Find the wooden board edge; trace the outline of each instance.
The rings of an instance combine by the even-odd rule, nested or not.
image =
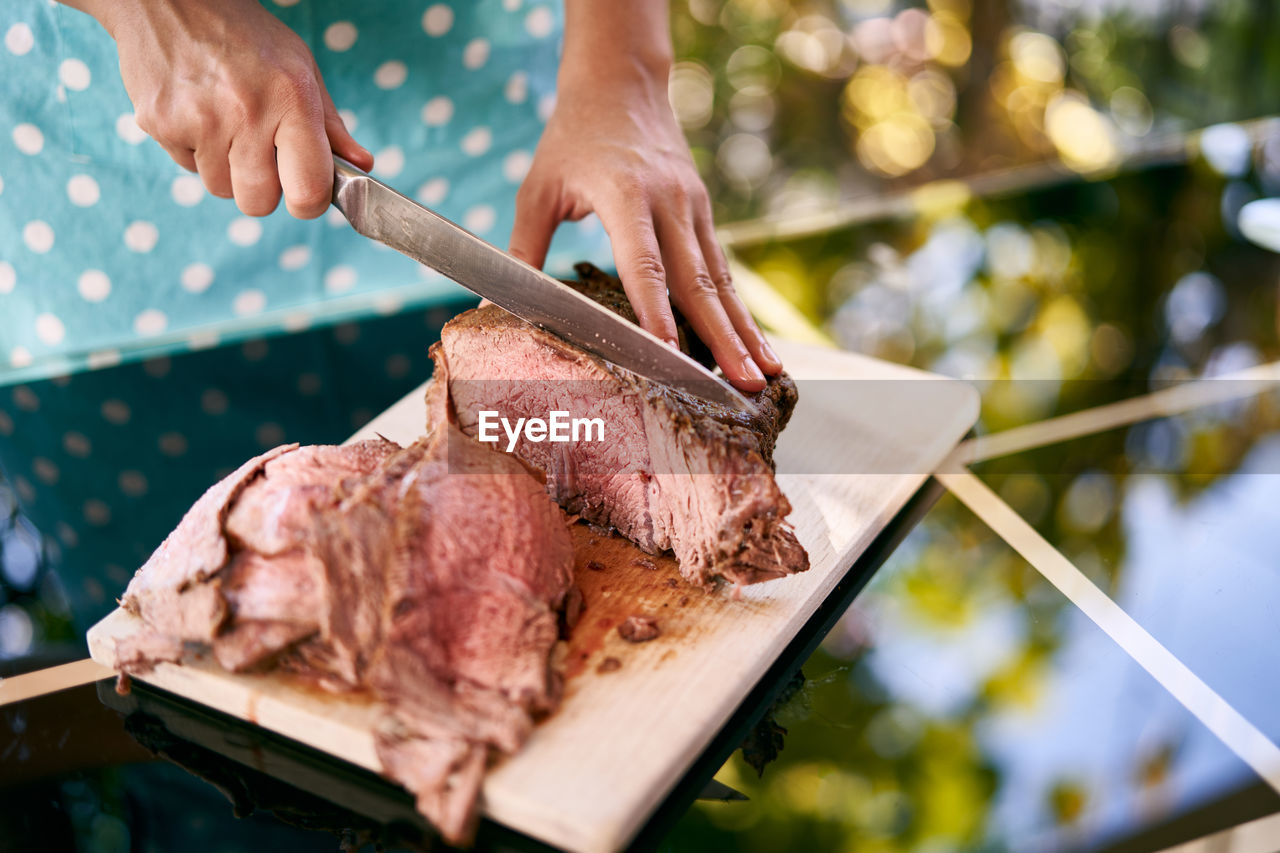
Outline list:
[[[252,722],[289,739],[379,774],[384,772],[376,751],[371,724],[366,734],[348,723],[351,715],[366,715],[368,705],[347,700],[336,694],[323,696],[326,713],[314,712],[297,702],[297,694],[293,692],[290,686],[277,684],[269,675],[227,673],[211,660],[187,657],[180,663],[159,663],[148,672],[131,675],[135,679],[234,717]],[[139,618],[118,607],[88,630],[87,636],[91,658],[101,665],[119,671],[115,637],[142,622]],[[306,732],[308,737],[298,737],[298,731]],[[208,678],[212,672],[216,677],[212,683]]]

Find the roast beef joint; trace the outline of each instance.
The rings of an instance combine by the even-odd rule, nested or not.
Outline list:
[[[806,570],[808,558],[785,518],[791,507],[773,479],[772,448],[797,399],[793,381],[777,376],[752,399],[752,413],[730,411],[620,370],[491,306],[471,310],[447,324],[432,352],[437,371],[427,393],[428,421],[425,436],[405,448],[381,437],[345,446],[280,446],[249,461],[204,493],[131,581],[120,602],[142,625],[116,645],[116,660],[123,677],[202,651],[230,672],[272,672],[334,693],[365,694],[377,703],[376,747],[385,773],[414,793],[418,808],[450,843],[467,843],[475,830],[480,789],[487,767],[520,748],[538,720],[556,709],[564,688],[562,636],[577,622],[584,600],[573,579],[574,553],[567,523],[578,519],[615,530],[649,553],[672,552],[687,582],[711,590],[721,578],[740,586]],[[600,420],[610,440],[535,441],[522,434],[505,445],[477,440],[480,411],[497,411],[514,420],[561,411]],[[615,279],[583,267],[580,288],[624,314],[629,310]],[[653,619],[636,617],[622,632],[628,640],[641,643],[661,633]],[[607,674],[621,665],[611,656],[596,671]],[[653,561],[639,557],[629,563],[654,571]],[[698,343],[682,329],[682,339],[695,355]],[[586,569],[609,571],[596,561],[584,561]]]

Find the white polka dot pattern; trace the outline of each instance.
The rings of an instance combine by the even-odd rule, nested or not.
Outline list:
[[[288,271],[293,271],[301,269],[306,266],[310,259],[310,249],[306,246],[294,246],[287,249],[280,255],[279,262],[281,269]]]
[[[508,78],[504,88],[504,98],[513,105],[525,103],[528,96],[528,74],[523,71],[517,71]]]
[[[238,316],[242,317],[251,316],[262,312],[266,304],[266,296],[262,291],[254,289],[243,290],[235,296],[232,306],[233,312]]]
[[[87,358],[87,365],[91,370],[102,369],[115,366],[121,363],[123,357],[118,349],[106,349],[90,352]]]
[[[554,94],[548,94],[539,99],[537,106],[537,115],[540,120],[544,122],[548,121],[554,110],[556,101]]]
[[[407,78],[407,67],[404,62],[393,60],[384,63],[377,68],[374,75],[374,82],[377,87],[384,90],[391,90],[402,86]]]
[[[18,386],[12,390],[12,399],[14,404],[18,409],[29,412],[34,412],[39,410],[39,401],[35,394],[29,387],[23,386]]]
[[[420,281],[413,302],[454,290],[444,278],[355,233],[340,212],[329,208],[319,222],[296,220],[282,207],[269,217],[244,217],[233,201],[211,197],[201,176],[183,170],[144,132],[122,87],[110,37],[77,16],[47,14],[39,0],[26,0],[0,16],[0,62],[21,95],[0,101],[0,130],[12,156],[0,162],[2,200],[21,199],[26,212],[0,241],[0,388],[15,365],[34,378],[130,362],[138,346],[171,355],[238,341],[238,318],[251,318],[269,334],[323,325],[350,310],[392,312],[406,308],[400,287]],[[508,0],[482,7],[448,0],[394,0],[389,4],[333,4],[272,0],[264,5],[308,41],[345,126],[376,154],[375,175],[486,238],[500,242],[511,227],[516,187],[528,171],[554,75],[558,6],[539,0]],[[95,496],[118,513],[123,491],[105,487]],[[147,362],[146,374],[160,376],[166,361]]]
[[[180,275],[180,282],[183,289],[194,294],[202,293],[211,285],[215,278],[214,270],[205,263],[194,263],[184,268]]]
[[[339,265],[328,270],[324,277],[324,288],[331,294],[340,294],[350,291],[354,286],[357,280],[357,273],[354,267],[347,265]]]
[[[95,303],[104,301],[111,294],[111,281],[104,271],[90,268],[81,274],[77,282],[77,289],[82,298],[88,302]]]
[[[267,422],[260,425],[255,432],[255,438],[260,446],[266,449],[278,446],[285,441],[285,434],[283,428],[278,424],[271,422]]]
[[[134,320],[134,331],[141,336],[151,336],[159,334],[166,330],[168,323],[168,319],[165,313],[157,309],[147,309],[138,314]]]
[[[496,221],[496,213],[493,207],[488,205],[479,205],[470,209],[464,214],[463,221],[464,227],[476,234],[482,236],[493,227]]]
[[[41,220],[33,220],[23,227],[22,237],[24,243],[33,253],[44,254],[51,250],[55,241],[55,235],[53,229],[48,223]]]
[[[311,316],[305,312],[292,312],[284,316],[281,322],[282,328],[288,332],[295,332],[302,331],[310,327],[311,323]]]
[[[539,7],[530,11],[525,20],[525,28],[531,36],[540,39],[545,38],[550,35],[554,27],[554,20],[551,10],[546,7]]]
[[[188,336],[187,341],[188,348],[192,351],[197,351],[211,349],[219,345],[221,338],[217,332],[208,330],[195,332]]]
[[[344,52],[351,49],[357,40],[358,34],[357,28],[350,21],[339,21],[328,26],[324,32],[323,39],[326,47],[335,52]]]
[[[454,106],[452,100],[445,96],[437,96],[428,101],[424,106],[421,115],[423,123],[429,126],[440,126],[448,123],[454,114]]]
[[[23,123],[16,126],[12,132],[12,138],[15,145],[21,153],[32,156],[39,154],[44,148],[44,134],[38,127],[30,123]]]
[[[213,416],[224,414],[229,409],[229,399],[225,392],[216,388],[209,388],[202,393],[201,400],[201,408],[204,413]]]
[[[118,476],[118,484],[121,492],[127,497],[138,498],[145,496],[149,489],[149,484],[144,474],[135,470],[123,470]]]
[[[135,221],[126,227],[123,237],[126,247],[131,251],[138,253],[149,253],[154,249],[159,238],[158,228],[152,223],[144,221]]]
[[[159,437],[158,444],[158,448],[163,455],[171,457],[178,457],[184,455],[188,449],[188,441],[181,433],[175,432],[166,432]]]
[[[83,510],[83,515],[86,521],[91,525],[100,527],[108,525],[111,521],[112,515],[109,505],[99,499],[92,499],[84,503]]]
[[[97,203],[100,198],[100,188],[97,182],[91,175],[79,174],[74,176],[68,181],[66,189],[68,197],[72,204],[81,207],[89,207]]]
[[[461,148],[468,156],[479,157],[488,151],[492,143],[492,132],[486,127],[478,127],[468,132],[462,139]]]
[[[63,323],[56,315],[49,313],[44,313],[37,316],[35,320],[35,327],[37,338],[47,346],[55,346],[63,340],[66,331]]]
[[[517,183],[521,182],[527,174],[532,163],[532,157],[527,151],[517,150],[507,155],[503,161],[503,175],[509,181]]]
[[[205,196],[205,188],[199,176],[187,174],[178,176],[171,184],[170,193],[174,202],[183,207],[192,207],[199,203]]]
[[[75,91],[83,91],[89,87],[92,77],[89,67],[82,60],[75,58],[70,58],[65,60],[59,65],[58,74],[60,80],[66,88]]]
[[[258,242],[262,235],[262,226],[258,220],[248,217],[241,217],[232,221],[227,230],[228,237],[234,244],[244,247],[251,246]]]
[[[415,194],[418,201],[427,206],[439,205],[447,196],[449,188],[449,183],[446,179],[437,177],[430,180],[421,185]]]
[[[116,399],[109,399],[104,401],[101,407],[101,411],[103,418],[112,424],[119,426],[125,425],[131,420],[132,414],[130,407],[123,401]]]
[[[34,35],[28,24],[24,22],[19,22],[12,25],[5,33],[4,42],[6,49],[15,56],[24,56],[34,47]]]
[[[72,430],[63,434],[63,450],[67,455],[81,459],[88,458],[92,452],[92,445],[89,439],[82,433]]]
[[[454,20],[454,12],[450,6],[440,3],[429,7],[423,15],[422,24],[424,30],[429,36],[438,37],[445,35],[452,27]]]
[[[463,66],[471,71],[481,68],[488,60],[491,48],[489,40],[482,38],[478,38],[468,43],[464,49],[463,56]]]
[[[60,476],[60,471],[55,463],[43,457],[38,457],[32,460],[32,470],[37,480],[48,485],[52,485],[56,484]]]
[[[249,362],[259,362],[265,359],[270,353],[270,348],[264,339],[259,338],[247,341],[241,347],[243,358]]]
[[[405,165],[405,156],[402,148],[394,145],[383,149],[376,154],[373,174],[381,178],[390,179],[400,175]]]
[[[149,137],[137,126],[134,113],[124,113],[117,118],[115,124],[115,130],[118,136],[125,142],[131,145],[137,145]]]

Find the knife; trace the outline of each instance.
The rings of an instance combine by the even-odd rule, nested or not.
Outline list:
[[[335,173],[333,203],[358,233],[380,242],[433,269],[516,316],[618,366],[644,377],[748,413],[755,410],[742,394],[701,365],[648,332],[567,285],[517,259],[403,195],[339,157],[334,157]]]

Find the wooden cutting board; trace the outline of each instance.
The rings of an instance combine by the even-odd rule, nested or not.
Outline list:
[[[483,810],[488,817],[558,847],[588,853],[619,850],[629,841],[878,532],[883,529],[977,419],[978,396],[970,386],[865,357],[779,341],[776,348],[800,386],[800,403],[776,450],[778,481],[794,507],[790,518],[812,561],[808,573],[745,588],[736,598],[728,587],[709,595],[682,582],[671,559],[647,557],[627,541],[575,524],[576,569],[587,607],[569,643],[567,691],[561,709],[536,729],[526,748],[491,771],[485,781]],[[142,680],[270,729],[365,768],[381,771],[370,732],[378,710],[368,702],[325,695],[276,675],[232,675],[207,658],[194,657],[179,664],[162,664]],[[379,434],[406,445],[422,433],[426,408],[419,388],[351,437],[353,441]],[[137,619],[118,609],[89,631],[92,658],[113,667],[115,640],[140,628]],[[657,619],[662,635],[646,644],[631,644],[620,639],[615,627],[633,613]]]

